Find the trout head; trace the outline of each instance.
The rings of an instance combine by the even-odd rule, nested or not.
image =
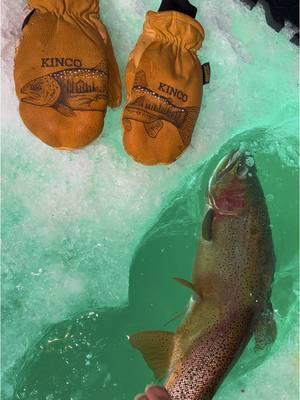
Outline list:
[[[253,196],[251,190],[256,180],[256,171],[254,159],[248,152],[244,152],[239,150],[235,150],[230,153],[221,160],[214,172],[209,182],[208,193],[208,204],[218,215],[240,215],[244,213],[249,206],[249,196]]]
[[[50,76],[44,76],[33,80],[24,85],[21,90],[22,95],[25,95],[21,99],[21,101],[39,106],[52,106],[58,99],[60,95],[61,90],[59,84],[55,79]]]

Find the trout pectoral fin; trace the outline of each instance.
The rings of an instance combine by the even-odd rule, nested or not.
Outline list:
[[[204,240],[211,241],[212,239],[212,224],[214,216],[214,212],[212,208],[209,208],[203,220],[202,227],[202,236]]]
[[[123,118],[122,122],[123,120],[123,123],[124,129],[129,132],[130,131],[132,130],[132,125],[130,119],[126,118]]]
[[[156,137],[161,129],[162,129],[163,125],[162,121],[158,120],[156,120],[156,121],[144,124],[146,131],[149,136],[153,138],[157,138]]]
[[[95,94],[91,94],[87,93],[87,94],[76,95],[71,97],[68,99],[68,103],[69,107],[73,109],[84,110],[92,110],[92,106],[91,108],[92,103],[99,102],[100,99],[97,99],[97,95]]]
[[[168,371],[173,350],[174,344],[174,333],[162,331],[148,331],[134,334],[128,338],[132,346],[140,351],[149,367],[151,368],[154,374],[157,379],[161,379],[165,376]]]
[[[255,351],[261,350],[268,345],[272,344],[275,341],[277,332],[276,323],[274,319],[273,310],[271,302],[269,302],[263,311],[258,318],[254,329],[255,345]]]

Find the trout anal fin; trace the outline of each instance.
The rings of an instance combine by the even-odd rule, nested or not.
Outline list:
[[[153,122],[148,123],[144,123],[145,128],[148,135],[152,138],[156,138],[159,132],[163,127],[163,125],[162,121],[158,120]]]
[[[134,334],[129,337],[129,340],[132,346],[140,351],[149,367],[151,368],[156,378],[160,380],[167,374],[169,368],[174,345],[174,333],[162,331],[148,331]]]
[[[67,106],[62,104],[57,103],[54,107],[56,110],[58,112],[62,114],[67,117],[72,117],[74,114],[73,110]]]

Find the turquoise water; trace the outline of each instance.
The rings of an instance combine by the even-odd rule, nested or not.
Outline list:
[[[129,400],[148,383],[153,382],[153,377],[140,355],[129,346],[126,335],[140,330],[151,329],[175,329],[180,319],[167,323],[185,310],[190,294],[173,280],[173,276],[190,277],[203,210],[204,195],[208,179],[217,162],[228,151],[241,145],[254,152],[260,179],[264,189],[271,218],[277,261],[272,299],[278,328],[278,337],[272,348],[254,354],[252,341],[214,398],[218,400],[296,399],[298,390],[298,281],[299,203],[298,192],[299,170],[297,48],[288,42],[288,32],[276,33],[265,24],[264,15],[259,8],[249,11],[239,1],[198,1],[200,19],[208,33],[201,55],[202,62],[210,60],[213,72],[211,84],[206,87],[202,113],[190,148],[178,162],[168,167],[145,168],[134,163],[124,152],[121,139],[120,110],[108,112],[103,136],[81,152],[60,153],[46,147],[28,133],[19,118],[11,77],[13,52],[22,16],[22,1],[17,2],[14,10],[5,2],[3,14],[10,27],[4,30],[4,88],[7,101],[3,106],[2,153],[2,300],[2,397],[6,400],[26,399],[31,400]],[[128,55],[139,34],[146,8],[157,8],[156,2],[112,2],[102,1],[103,18],[110,28],[119,64],[123,75]]]
[[[231,140],[207,163],[192,176],[182,192],[176,195],[171,205],[164,211],[159,220],[144,237],[136,252],[130,269],[129,304],[121,308],[92,309],[48,328],[41,339],[30,349],[22,361],[22,369],[18,379],[15,398],[36,399],[99,399],[124,400],[129,399],[142,390],[144,384],[154,381],[141,356],[129,346],[126,335],[143,329],[175,329],[180,319],[168,323],[175,315],[183,313],[189,298],[189,292],[174,282],[173,277],[179,275],[189,280],[195,252],[204,202],[202,187],[207,181],[218,159],[228,150],[241,143],[255,152],[258,171],[267,198],[272,224],[277,257],[277,265],[272,297],[278,328],[278,336],[273,348],[254,354],[252,341],[217,395],[216,399],[242,398],[254,399],[263,394],[269,385],[281,386],[281,394],[277,392],[276,399],[297,399],[297,276],[298,229],[297,224],[299,209],[296,189],[299,177],[295,155],[292,149],[297,147],[297,141],[290,141],[291,153],[285,166],[277,153],[270,153],[273,132],[261,129],[244,133]],[[276,383],[266,377],[269,363],[276,374]],[[279,357],[283,365],[276,364]],[[286,193],[290,194],[287,202]]]

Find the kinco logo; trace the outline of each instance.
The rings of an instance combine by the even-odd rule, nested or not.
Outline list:
[[[66,58],[41,58],[41,67],[45,68],[50,67],[80,67],[82,66],[82,62],[80,59]]]
[[[175,97],[176,97],[184,102],[187,102],[188,98],[188,95],[177,89],[164,83],[161,83],[161,81],[158,89],[163,92]]]

